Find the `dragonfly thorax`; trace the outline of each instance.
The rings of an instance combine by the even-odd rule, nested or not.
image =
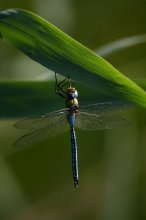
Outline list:
[[[75,114],[77,113],[79,108],[78,103],[78,99],[77,101],[78,94],[77,90],[73,87],[69,87],[71,88],[68,88],[66,95],[66,107],[70,109],[70,114]]]

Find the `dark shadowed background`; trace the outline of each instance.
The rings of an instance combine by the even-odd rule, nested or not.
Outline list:
[[[124,114],[132,122],[131,125],[108,131],[88,132],[77,130],[77,135],[79,158],[79,170],[80,186],[76,190],[73,185],[71,169],[71,160],[70,139],[69,132],[37,145],[19,149],[11,147],[15,140],[26,132],[17,130],[12,126],[16,121],[25,116],[40,114],[64,107],[63,101],[55,95],[54,88],[54,77],[53,73],[24,55],[13,47],[0,40],[0,219],[3,220],[63,220],[83,220],[95,219],[106,220],[142,220],[146,219],[146,122],[146,110],[141,108],[131,109]],[[120,39],[126,38],[132,36],[142,35],[146,33],[146,0],[137,0],[119,1],[113,0],[109,1],[93,0],[88,1],[82,0],[30,0],[20,1],[0,0],[0,9],[13,8],[22,8],[38,14],[48,20],[86,46],[93,50]],[[133,79],[144,81],[146,77],[146,43],[142,43],[104,56],[107,60],[124,74]],[[81,104],[98,102],[94,92],[78,87],[76,82],[80,95],[79,100]],[[99,101],[104,101],[100,96]]]

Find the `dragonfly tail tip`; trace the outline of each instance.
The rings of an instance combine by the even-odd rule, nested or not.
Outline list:
[[[75,188],[79,187],[79,183],[78,180],[75,180],[74,183]]]

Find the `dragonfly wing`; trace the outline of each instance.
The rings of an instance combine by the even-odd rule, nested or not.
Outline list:
[[[46,126],[51,127],[63,118],[66,113],[66,110],[68,109],[62,109],[60,110],[49,113],[46,114],[42,116],[34,118],[35,117],[28,117],[23,119],[19,121],[14,124],[14,127],[20,129],[27,129],[34,130],[46,127]]]
[[[122,111],[128,109],[130,106],[131,105],[127,103],[117,102],[107,102],[103,103],[98,103],[94,104],[86,105],[80,107],[80,111],[86,112],[99,114],[101,116],[109,116],[114,115],[121,112]]]
[[[78,127],[79,129],[86,130],[97,130],[110,129],[122,126],[128,123],[127,119],[112,117],[108,116],[104,117],[100,116],[100,118],[98,115],[94,114],[89,114],[85,112],[80,112],[76,117],[75,123],[75,127]]]
[[[37,130],[31,132],[23,136],[14,143],[14,146],[25,146],[30,145],[36,143],[43,142],[41,141],[47,140],[51,138],[55,137],[55,136],[65,132],[69,127],[67,120],[65,115],[60,122],[59,120],[56,124],[54,122],[53,126],[47,126]]]

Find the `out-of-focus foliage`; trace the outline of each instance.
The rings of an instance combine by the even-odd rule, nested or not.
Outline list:
[[[145,208],[146,200],[146,118],[145,109],[139,109],[131,110],[127,113],[127,117],[132,121],[131,126],[126,127],[116,130],[96,132],[84,132],[77,129],[77,136],[79,151],[79,169],[80,185],[78,189],[74,189],[72,182],[71,168],[70,138],[68,132],[56,138],[28,148],[22,149],[16,149],[11,146],[13,142],[26,132],[20,131],[13,128],[13,124],[17,121],[16,116],[42,114],[47,110],[47,112],[64,106],[64,102],[54,95],[54,83],[40,82],[20,82],[5,82],[9,79],[13,80],[40,79],[48,79],[49,74],[45,73],[46,69],[28,58],[12,47],[0,41],[0,109],[6,113],[4,119],[4,114],[1,113],[0,129],[0,220],[21,220],[25,219],[32,220],[46,220],[50,219],[59,220],[72,219],[131,220],[146,220],[146,214]],[[117,1],[116,0],[106,1],[61,0],[27,1],[9,1],[1,0],[0,5],[1,9],[12,8],[23,8],[35,12],[54,24],[83,44],[93,50],[116,40],[131,36],[141,35],[146,33],[145,17],[146,11],[146,2],[142,0],[138,1],[129,0]],[[143,44],[131,47],[112,55],[107,56],[106,59],[126,75],[132,79],[136,78],[140,80],[140,85],[145,86],[146,54],[146,45]],[[98,98],[93,91],[88,90],[75,83],[79,92],[79,103],[96,102]],[[6,115],[12,115],[16,117],[9,119]],[[48,98],[49,102],[48,109],[46,102]],[[15,105],[19,109],[14,109]]]

